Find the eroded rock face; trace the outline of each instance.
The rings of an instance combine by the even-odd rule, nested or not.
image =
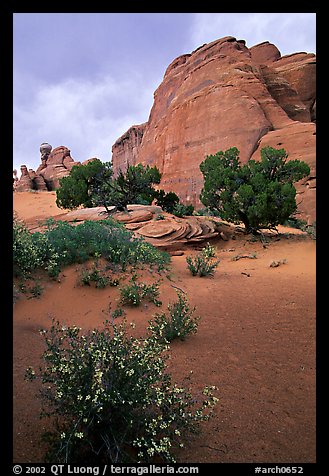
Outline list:
[[[59,146],[52,150],[48,156],[46,163],[46,167],[43,166],[43,164],[37,169],[36,173],[42,176],[47,184],[48,190],[54,190],[59,187],[59,179],[69,175],[73,165],[79,165],[81,162],[75,162],[71,156],[71,152],[67,147],[63,146]]]
[[[20,179],[16,182],[15,189],[17,192],[29,191],[33,188],[33,184],[32,179],[30,176],[27,168],[25,164],[20,167],[21,171],[21,175]]]
[[[15,183],[15,191],[28,191],[32,190],[45,191],[51,191],[57,189],[59,186],[59,179],[69,175],[71,170],[74,165],[80,165],[80,162],[75,162],[71,156],[68,148],[64,146],[60,146],[52,150],[51,144],[45,143],[40,145],[41,163],[36,171],[29,169],[24,165],[21,166],[21,178]]]
[[[140,144],[141,144],[146,125],[146,123],[142,124],[133,126],[116,141],[112,148],[112,152],[116,151],[115,152],[116,162],[116,171],[117,173],[120,169],[125,170],[128,165],[133,165],[139,162],[138,155]]]
[[[250,48],[252,60],[261,65],[263,76],[269,91],[292,119],[304,122],[308,122],[315,121],[316,80],[316,58],[315,54],[302,52],[289,55],[282,57],[275,45],[265,42]]]
[[[117,140],[112,149],[114,170],[125,169],[128,164],[142,163],[157,166],[162,174],[161,189],[174,191],[184,203],[191,203],[198,208],[200,206],[199,195],[204,182],[199,166],[206,156],[234,146],[239,149],[241,162],[245,163],[265,144],[267,136],[277,132],[281,138],[285,137],[289,158],[300,157],[311,165],[315,163],[314,125],[315,109],[315,54],[300,53],[282,57],[276,46],[266,42],[248,49],[244,41],[231,37],[226,37],[201,46],[190,54],[181,55],[168,66],[162,82],[154,94],[154,103],[147,123],[131,128]],[[299,133],[294,137],[292,125],[307,124],[303,130],[304,146],[298,143]],[[315,215],[315,209],[305,194],[304,201],[310,221]]]

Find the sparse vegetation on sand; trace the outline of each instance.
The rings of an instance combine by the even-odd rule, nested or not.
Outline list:
[[[157,306],[161,306],[162,302],[158,299],[159,293],[159,283],[156,283],[149,285],[145,283],[139,283],[137,280],[137,275],[133,275],[130,281],[130,284],[125,285],[120,289],[121,297],[121,305],[139,306],[142,300],[146,300],[153,303]]]
[[[190,458],[218,458],[204,448],[221,451],[222,446],[235,448],[236,438],[231,429],[238,428],[244,443],[250,430],[247,423],[261,413],[245,414],[243,425],[236,411],[257,394],[258,382],[252,382],[256,371],[265,381],[272,370],[273,379],[268,379],[268,391],[281,390],[279,402],[291,409],[297,402],[287,403],[286,390],[296,372],[296,363],[303,362],[303,369],[312,365],[311,357],[304,354],[282,370],[279,381],[277,369],[280,365],[279,353],[288,363],[291,336],[298,345],[298,337],[308,326],[312,302],[309,283],[304,288],[305,300],[299,291],[302,280],[292,280],[297,257],[288,249],[289,266],[276,274],[277,282],[262,274],[261,267],[276,267],[285,264],[288,260],[264,261],[267,247],[237,234],[234,248],[216,248],[208,243],[200,252],[191,251],[186,259],[173,259],[170,284],[164,279],[149,282],[152,267],[160,271],[168,268],[170,255],[160,251],[141,238],[137,238],[121,224],[112,219],[71,224],[49,219],[44,232],[30,233],[23,223],[14,218],[14,275],[25,278],[14,283],[14,300],[18,299],[19,291],[37,299],[16,305],[16,368],[14,375],[18,397],[16,401],[16,450],[19,455],[21,441],[37,449],[37,439],[45,429],[48,433],[46,461],[57,463],[137,463],[186,461]],[[30,422],[26,402],[20,396],[23,371],[29,365],[26,378],[40,380],[41,398],[44,405],[42,416],[51,416],[43,426],[21,431],[22,422]],[[64,267],[76,263],[87,263],[80,266],[79,283],[72,291],[78,306],[73,310],[70,288],[65,286],[74,280],[77,266],[73,266],[59,277],[60,284],[51,281],[52,302],[50,310],[37,273],[41,269],[56,279]],[[30,353],[25,351],[32,335],[21,307],[27,304],[33,309],[31,325],[42,322],[44,341]],[[236,301],[236,289],[241,286],[240,273],[231,273],[233,267],[249,278],[248,268],[231,263],[244,258],[259,259],[252,263],[254,286],[247,279],[240,299]],[[213,276],[219,262],[217,254],[236,250],[236,256],[223,255],[221,270],[225,279],[206,280],[202,284],[188,276],[186,265],[193,276]],[[173,288],[178,289],[177,300],[169,302],[166,312],[152,313],[153,305],[136,307],[145,300],[161,306],[160,294],[167,304]],[[198,331],[200,317],[196,317],[183,288],[202,309],[202,325],[197,335],[183,343],[179,342]],[[197,431],[201,422],[208,420],[214,409],[217,419],[193,442],[189,434]],[[190,379],[191,388],[181,387],[171,381],[181,382],[190,361],[197,380]],[[215,387],[204,387],[208,382],[223,387],[224,408],[216,407]],[[309,395],[307,389],[297,395],[303,403],[300,408],[307,409]],[[272,414],[272,402],[262,399],[260,405],[266,414]],[[253,342],[255,359],[246,358],[246,342]],[[303,299],[305,313],[294,305],[293,296]],[[119,287],[98,292],[80,285],[100,287],[113,286]],[[214,445],[219,418],[224,431]],[[53,318],[52,326],[49,319],[53,310],[57,320],[67,319],[64,325]],[[259,428],[258,436],[263,441],[262,421],[258,420]],[[237,325],[236,315],[243,315],[243,326]],[[302,427],[311,421],[309,408]],[[251,450],[240,457],[247,459],[256,446],[250,445]],[[279,363],[272,369],[265,365],[267,361]],[[268,327],[275,346],[269,346]],[[268,358],[263,367],[265,342]],[[111,322],[102,323],[104,311]],[[285,331],[300,326],[300,333]],[[28,402],[33,392],[31,386],[26,398]],[[259,317],[266,314],[266,327]],[[208,443],[199,445],[202,437]],[[281,333],[280,322],[286,324]],[[34,407],[33,419],[39,409]],[[130,330],[125,322],[132,321]],[[279,243],[273,238],[273,247]],[[272,454],[278,451],[274,444]],[[227,460],[238,455],[232,453]],[[290,314],[295,312],[293,323]],[[226,411],[225,421],[221,411]],[[286,268],[290,274],[287,281]],[[132,329],[137,321],[137,330]]]
[[[213,276],[215,270],[220,262],[220,260],[214,260],[215,256],[216,256],[214,247],[208,243],[197,255],[193,257],[189,256],[186,257],[186,261],[189,269],[193,276],[199,275],[199,277],[208,276]]]
[[[82,263],[96,255],[101,256],[110,262],[120,265],[123,271],[130,265],[136,266],[145,264],[157,268],[160,272],[170,263],[170,256],[166,253],[158,250],[141,238],[133,237],[133,234],[113,219],[109,218],[98,222],[90,221],[74,226],[66,222],[56,221],[50,218],[47,222],[47,229],[44,233],[38,232],[31,234],[20,220],[14,219],[14,257],[13,261],[14,267],[14,275],[19,276],[25,276],[37,269],[46,269],[51,277],[57,277],[63,266],[75,263]]]
[[[148,329],[159,339],[164,341],[170,342],[176,339],[184,340],[189,335],[197,332],[199,317],[193,315],[196,308],[190,309],[187,298],[179,291],[177,293],[178,299],[177,301],[168,305],[168,316],[165,313],[157,314],[150,320]]]

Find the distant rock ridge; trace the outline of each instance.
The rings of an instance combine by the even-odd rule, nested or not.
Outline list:
[[[202,206],[198,198],[204,181],[199,166],[206,156],[234,146],[239,149],[241,162],[245,164],[250,158],[259,159],[260,149],[266,145],[287,150],[290,159],[306,160],[311,170],[310,176],[296,184],[300,217],[311,223],[315,220],[315,173],[316,69],[316,54],[301,52],[283,56],[275,45],[266,41],[247,49],[245,41],[228,36],[200,46],[191,53],[182,55],[172,61],[166,70],[162,82],[154,93],[154,101],[147,123],[133,126],[115,142],[112,148],[112,159],[115,172],[137,163],[156,165],[162,174],[161,189],[174,191],[184,203],[191,203],[198,208]]]
[[[41,163],[35,172],[33,169],[27,169],[26,165],[21,165],[21,177],[17,181],[17,177],[14,181],[14,191],[29,191],[33,190],[42,191],[51,191],[56,190],[59,186],[59,179],[69,175],[71,170],[74,165],[82,165],[79,161],[77,162],[72,159],[70,150],[65,146],[59,146],[52,150],[52,146],[46,142],[40,145]],[[88,159],[81,163],[84,164],[90,161],[95,159]]]

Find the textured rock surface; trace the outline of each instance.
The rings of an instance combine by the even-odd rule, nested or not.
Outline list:
[[[235,232],[235,228],[215,217],[195,216],[187,216],[182,218],[163,212],[161,208],[157,206],[137,205],[128,205],[128,209],[129,213],[117,212],[112,214],[113,218],[125,224],[126,228],[134,232],[135,236],[141,236],[148,242],[161,249],[171,251],[183,248],[190,243],[201,243],[212,238],[218,237],[226,239]],[[107,215],[104,207],[97,207],[74,210],[54,217],[57,220],[79,223],[85,220],[92,220],[96,221],[105,219]],[[42,226],[32,231],[42,231]]]
[[[36,173],[42,176],[47,184],[48,190],[55,190],[59,185],[59,179],[69,175],[70,171],[74,165],[80,164],[80,162],[75,162],[71,156],[70,151],[67,147],[63,146],[59,146],[52,150],[49,155],[46,162],[46,167],[42,163],[37,170]]]
[[[138,155],[139,147],[141,143],[145,129],[146,123],[132,126],[129,130],[118,139],[115,144],[116,166],[116,172],[120,169],[126,169],[128,164],[132,165],[138,163]]]
[[[239,149],[241,162],[247,162],[268,141],[276,140],[272,134],[277,133],[279,138],[285,138],[286,149],[290,158],[299,157],[311,164],[315,178],[315,157],[314,124],[310,121],[315,119],[315,54],[299,53],[282,57],[276,46],[266,42],[248,49],[243,40],[237,40],[233,37],[225,37],[202,46],[191,53],[178,57],[168,66],[162,82],[154,94],[154,103],[147,123],[133,127],[118,139],[112,148],[112,159],[115,170],[123,169],[129,164],[143,163],[157,166],[162,174],[161,188],[176,192],[183,202],[200,207],[199,196],[203,183],[199,165],[207,155],[235,146]],[[300,185],[300,193],[304,194],[303,205],[309,221],[315,220],[315,210],[312,199],[306,192],[306,183]],[[297,127],[296,137],[292,125]],[[305,149],[300,140],[302,135]]]
[[[21,171],[21,175],[20,179],[16,182],[15,189],[18,192],[23,192],[31,190],[33,188],[33,184],[32,179],[30,176],[27,168],[25,164],[20,167]]]
[[[27,191],[31,190],[46,191],[52,191],[59,187],[59,179],[63,177],[68,176],[73,166],[81,164],[79,162],[75,162],[71,156],[68,148],[64,146],[59,146],[51,151],[51,146],[46,143],[40,145],[41,159],[41,163],[36,171],[29,169],[24,165],[21,166],[21,175],[20,180],[16,181],[15,188],[16,191]]]

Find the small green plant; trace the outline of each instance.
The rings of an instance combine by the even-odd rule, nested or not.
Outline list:
[[[130,281],[130,283],[120,289],[121,297],[121,304],[126,305],[135,306],[139,306],[142,300],[145,299],[150,302],[152,302],[158,306],[161,306],[162,302],[157,299],[159,295],[159,283],[155,283],[151,285],[147,285],[146,283],[137,283],[137,276],[134,274]]]
[[[191,309],[190,308],[187,300],[182,293],[178,291],[177,293],[178,297],[178,301],[168,305],[169,314],[168,316],[164,313],[156,314],[153,320],[150,320],[148,329],[158,338],[165,341],[170,342],[176,339],[184,340],[189,335],[197,332],[199,317],[193,316],[195,308]]]
[[[207,216],[216,217],[220,218],[220,213],[215,209],[211,210],[211,209],[206,207],[198,210],[195,210],[193,214],[196,216]]]
[[[312,225],[306,225],[306,227],[305,229],[308,235],[314,240],[316,240],[316,222],[313,222]]]
[[[173,209],[172,213],[176,216],[178,217],[189,216],[193,215],[194,209],[193,205],[185,205],[181,203],[177,203],[173,208]]]
[[[30,298],[40,298],[43,292],[43,287],[38,283],[37,283],[29,289],[31,296]]]
[[[42,383],[41,396],[44,407],[43,416],[52,416],[56,423],[52,431],[46,461],[53,463],[74,463],[88,462],[96,464],[100,461],[113,464],[160,462],[175,462],[175,452],[179,447],[183,447],[190,434],[199,430],[199,423],[208,420],[218,400],[213,393],[216,387],[210,386],[204,388],[199,394],[192,395],[190,390],[173,383],[166,366],[168,348],[153,335],[142,339],[132,337],[127,331],[125,321],[117,325],[106,321],[103,329],[95,329],[83,334],[78,326],[68,327],[54,321],[50,329],[40,331],[44,339],[46,348],[43,357],[43,363],[37,372],[30,366],[26,372],[26,379],[31,380],[39,379]]]
[[[316,222],[312,222],[314,223],[312,225],[308,225],[306,221],[292,217],[290,217],[284,224],[284,226],[295,228],[306,232],[311,238],[315,240],[316,238]]]
[[[117,307],[111,314],[111,316],[114,320],[115,319],[119,317],[125,317],[126,313],[121,307]]]
[[[215,248],[208,243],[194,258],[190,256],[186,256],[186,261],[189,269],[193,276],[199,275],[200,277],[207,276],[213,276],[215,270],[220,262],[220,260],[214,260],[215,254]]]
[[[105,288],[107,285],[111,284],[111,281],[109,277],[102,273],[101,272],[97,267],[97,263],[95,261],[93,268],[91,269],[86,269],[82,271],[80,279],[82,283],[82,284],[90,286],[90,282],[94,282],[96,286],[96,288],[101,289]]]

